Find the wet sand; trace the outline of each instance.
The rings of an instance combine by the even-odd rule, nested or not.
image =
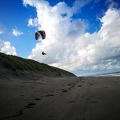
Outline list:
[[[120,77],[78,77],[56,78],[50,78],[46,77],[46,78],[31,79],[23,78],[25,79],[15,77],[1,76],[0,79],[0,120],[120,120]]]

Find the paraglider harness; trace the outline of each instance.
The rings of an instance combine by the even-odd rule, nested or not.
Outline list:
[[[43,51],[42,51],[42,55],[48,55]]]

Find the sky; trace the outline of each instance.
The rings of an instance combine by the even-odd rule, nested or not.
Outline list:
[[[106,72],[113,72],[120,71],[120,0],[0,0],[0,52],[11,55],[14,55],[29,59],[31,59],[53,66],[69,71],[77,75],[77,76],[94,74],[98,74]],[[46,33],[46,39],[44,40],[40,39],[35,41],[34,33],[39,30],[44,30]],[[41,55],[42,51],[46,52],[48,55]]]

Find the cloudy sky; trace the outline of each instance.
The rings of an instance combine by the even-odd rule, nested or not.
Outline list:
[[[119,0],[0,0],[0,51],[7,54],[16,55],[25,58],[33,59],[38,61],[44,63],[67,70],[79,75],[107,72],[116,71],[120,71],[120,4]],[[46,30],[46,40],[39,39],[38,41],[35,40],[34,33],[38,30]],[[40,53],[44,50],[48,55],[44,56]]]

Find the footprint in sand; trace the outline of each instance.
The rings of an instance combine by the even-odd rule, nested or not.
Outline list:
[[[81,82],[84,83],[86,82],[82,80]]]
[[[88,100],[92,100],[89,98],[85,99]]]
[[[90,85],[95,85],[92,83],[90,83]]]
[[[35,103],[29,102],[27,106],[24,107],[27,108],[35,108],[33,106],[37,104]]]
[[[70,104],[76,101],[74,100],[72,100],[67,103]]]
[[[41,98],[37,98],[34,100],[41,100]]]
[[[63,89],[62,88],[62,92],[67,92],[69,90]]]
[[[78,85],[78,87],[82,87],[82,85]]]
[[[50,93],[52,94],[47,94],[46,97],[54,96],[54,94]]]

